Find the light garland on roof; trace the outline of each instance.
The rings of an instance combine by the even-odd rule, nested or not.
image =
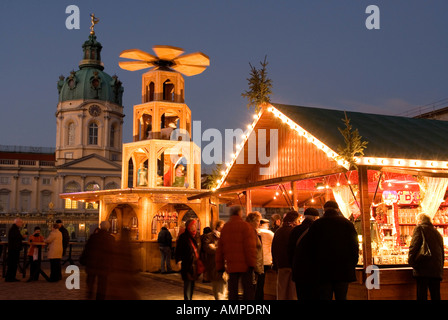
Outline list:
[[[337,162],[337,164],[349,170],[350,166],[349,162],[341,159],[340,155],[322,142],[305,129],[300,126],[280,111],[271,105],[267,110],[272,113],[284,123],[297,132],[301,136],[305,138],[309,143],[313,143],[316,147],[324,152],[328,158],[332,159]],[[437,169],[448,169],[448,161],[426,160],[411,160],[388,158],[362,157],[363,158],[355,157],[356,163],[362,165],[394,166],[397,167],[413,167]],[[253,123],[247,125],[248,130],[242,137],[243,141],[238,147],[237,153],[232,154],[232,161],[227,163],[226,170],[221,172],[222,176],[217,182],[217,186],[211,190],[215,191],[221,187],[240,153],[244,148],[247,141],[264,111],[265,109],[261,109],[263,110],[253,116],[254,120]]]

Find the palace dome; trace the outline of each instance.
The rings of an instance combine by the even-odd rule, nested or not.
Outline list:
[[[79,65],[79,71],[72,71],[68,77],[60,76],[58,83],[59,98],[59,102],[74,100],[100,100],[115,103],[121,106],[122,102],[123,87],[117,76],[111,76],[104,71],[104,66],[101,60],[101,53],[102,45],[96,39],[95,34],[90,34],[89,38],[83,45],[84,56]]]

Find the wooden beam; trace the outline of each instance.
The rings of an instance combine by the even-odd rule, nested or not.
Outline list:
[[[361,214],[362,232],[363,260],[363,264],[364,268],[373,264],[371,243],[370,224],[370,204],[368,190],[368,174],[367,167],[363,166],[359,166],[358,171],[359,187],[361,204],[360,208]],[[369,296],[369,289],[367,295]]]
[[[279,184],[294,181],[304,180],[322,177],[335,174],[340,173],[347,171],[345,168],[341,167],[339,168],[333,169],[315,172],[288,176],[275,178],[249,183],[236,185],[227,187],[223,187],[213,192],[207,192],[193,196],[189,197],[188,200],[194,200],[213,195],[217,193],[226,193],[238,191]]]
[[[247,214],[251,212],[252,212],[252,205],[251,190],[249,189],[247,190],[246,191],[246,210]]]

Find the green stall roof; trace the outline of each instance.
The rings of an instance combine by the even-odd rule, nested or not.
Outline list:
[[[448,161],[448,121],[421,119],[346,111],[348,117],[353,128],[358,130],[364,141],[368,141],[367,147],[364,151],[366,157],[433,160]],[[337,153],[338,145],[344,146],[344,139],[338,128],[345,128],[343,121],[345,117],[344,111],[309,107],[287,105],[272,103],[272,105],[288,117],[313,135]]]

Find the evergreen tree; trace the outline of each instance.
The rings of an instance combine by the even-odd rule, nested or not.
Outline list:
[[[263,62],[260,61],[261,68],[258,69],[250,63],[249,64],[251,69],[249,78],[247,78],[249,89],[243,93],[241,95],[249,100],[247,106],[249,110],[253,106],[256,112],[258,112],[263,104],[270,103],[270,94],[272,94],[272,81],[267,75],[267,57],[266,55]]]
[[[358,156],[364,156],[364,150],[367,146],[368,142],[366,141],[362,141],[362,136],[359,135],[358,129],[353,129],[352,125],[350,124],[350,120],[344,111],[345,118],[341,120],[345,123],[345,129],[337,128],[343,136],[345,142],[345,146],[338,146],[338,153],[340,156],[340,160],[346,161],[351,165],[349,166],[357,169],[356,160],[355,158]]]

